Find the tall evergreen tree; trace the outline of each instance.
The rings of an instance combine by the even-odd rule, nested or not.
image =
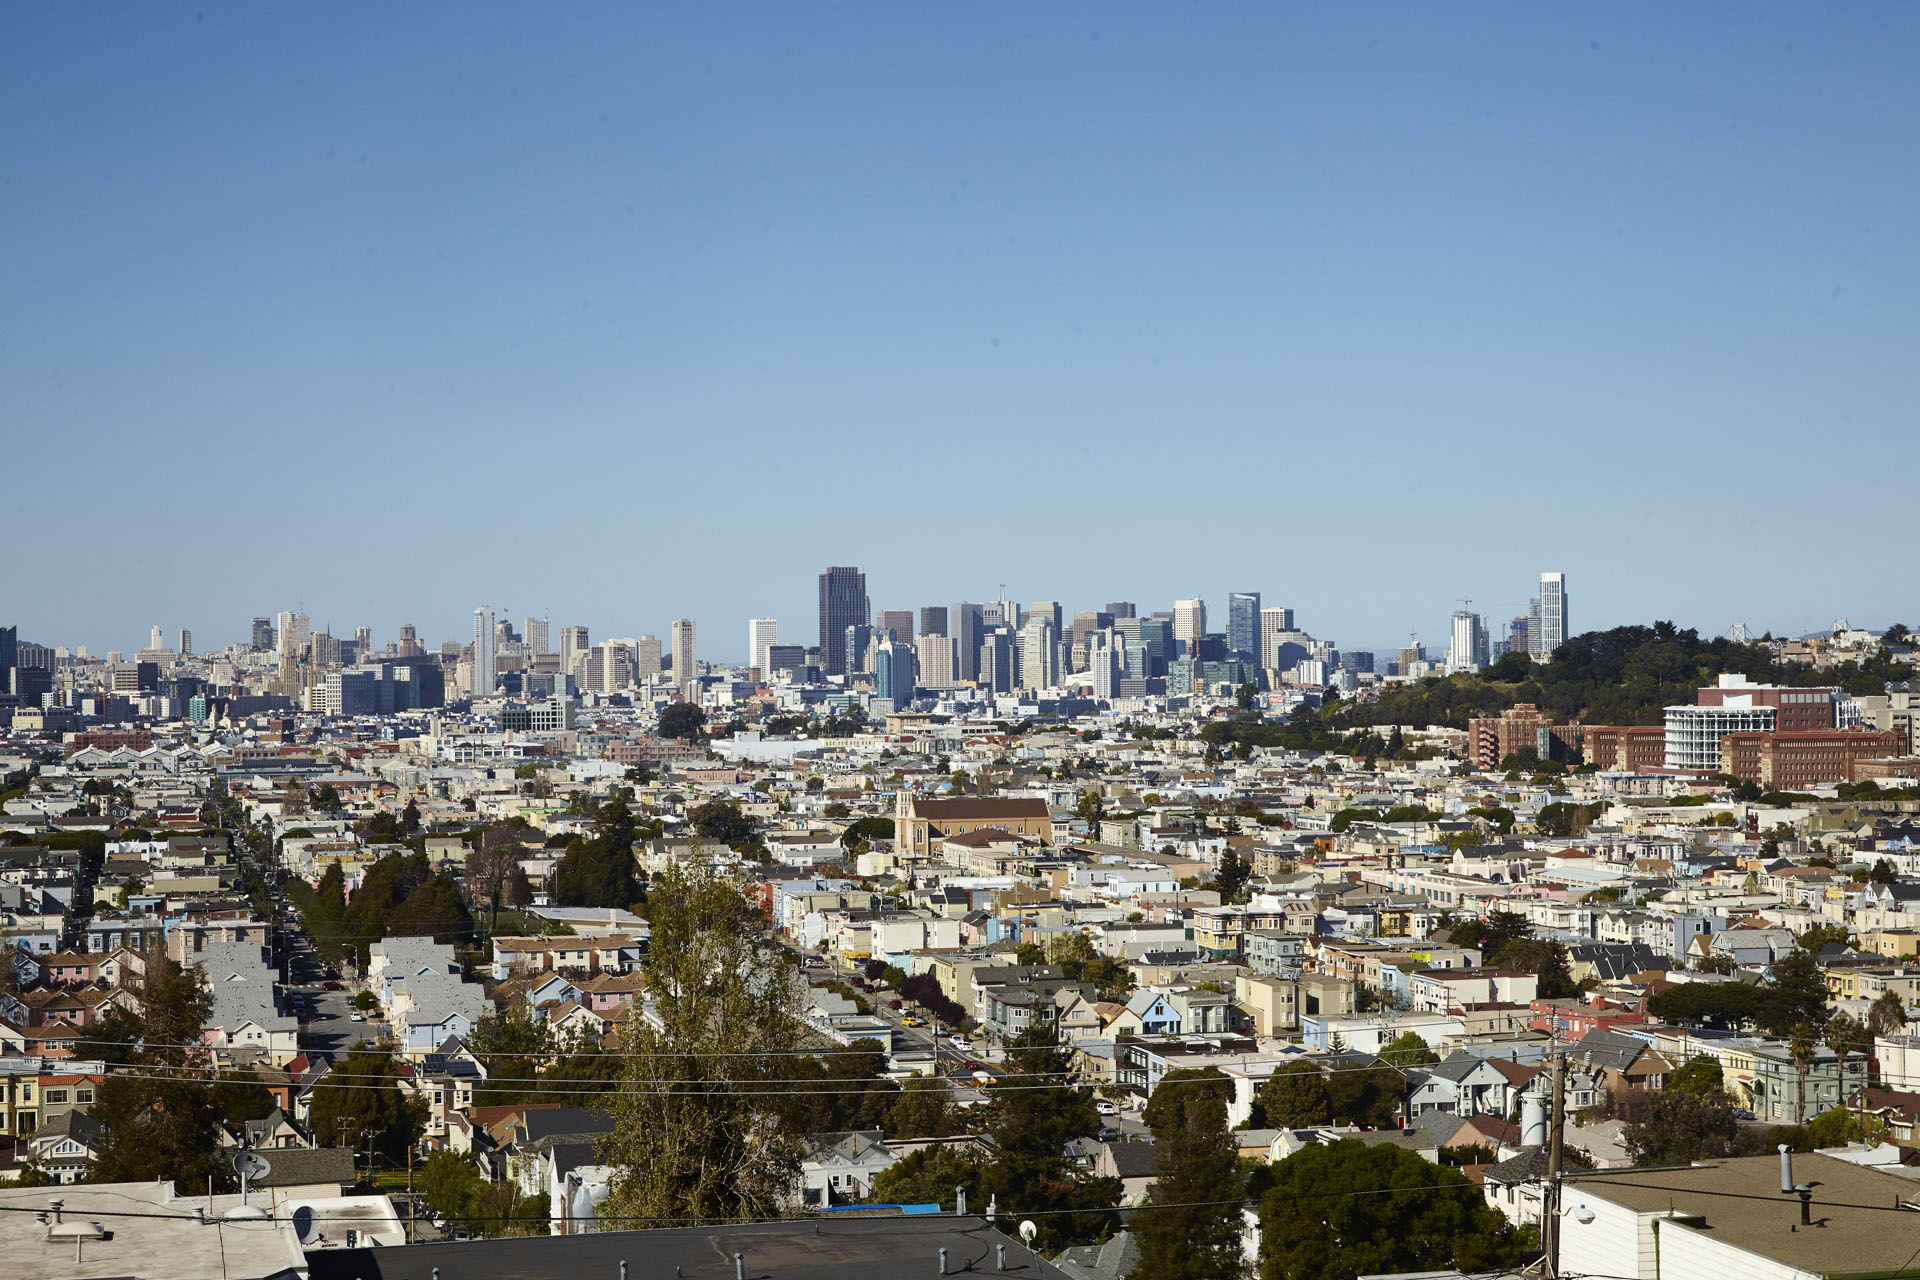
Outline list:
[[[1157,1176],[1143,1210],[1131,1220],[1141,1255],[1127,1280],[1239,1280],[1244,1271],[1240,1246],[1240,1203],[1247,1184],[1228,1128],[1223,1092],[1198,1079],[1174,1085],[1171,1104],[1150,1118],[1158,1159]],[[1153,1098],[1168,1090],[1165,1080]]]
[[[1011,1043],[1008,1060],[1012,1087],[999,1091],[994,1101],[995,1121],[992,1131],[998,1153],[987,1174],[987,1190],[997,1198],[1001,1211],[1016,1215],[1035,1213],[1039,1247],[1045,1251],[1093,1239],[1112,1229],[1121,1188],[1117,1179],[1076,1178],[1066,1159],[1065,1148],[1073,1139],[1094,1136],[1101,1123],[1090,1091],[1073,1087],[1071,1065],[1049,1022],[1032,1025]]]

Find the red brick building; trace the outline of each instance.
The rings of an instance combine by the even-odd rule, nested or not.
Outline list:
[[[1860,769],[1865,761],[1899,755],[1905,744],[1900,733],[1865,730],[1825,730],[1730,733],[1721,739],[1722,772],[1767,789],[1791,791],[1829,783],[1858,781],[1864,776]]]
[[[1591,725],[1582,727],[1583,748],[1586,761],[1602,770],[1641,772],[1660,768],[1665,762],[1665,729],[1660,726],[1619,726]]]

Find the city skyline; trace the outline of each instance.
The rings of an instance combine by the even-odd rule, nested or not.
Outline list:
[[[808,617],[804,588],[822,563],[861,562],[885,608],[976,598],[1017,579],[1020,597],[1179,599],[1256,588],[1353,643],[1441,634],[1460,594],[1518,614],[1526,580],[1551,563],[1581,582],[1580,628],[1665,618],[1708,632],[1896,619],[1905,530],[1897,503],[1852,502],[1847,549],[1760,535],[1760,512],[1688,500],[1696,486],[1764,494],[1810,437],[1895,454],[1914,415],[1910,223],[1920,172],[1900,162],[1919,93],[1903,57],[1920,39],[1912,6],[1715,11],[1318,10],[1226,5],[1209,11],[768,13],[747,24],[707,11],[609,10],[564,23],[504,7],[414,8],[348,24],[316,11],[154,7],[129,12],[16,6],[0,16],[0,110],[36,126],[8,137],[0,412],[13,446],[0,600],[30,634],[131,649],[156,619],[213,643],[301,598],[316,624],[458,635],[476,603],[639,635],[691,616],[732,650],[751,616]],[[964,516],[955,537],[886,538],[857,480],[873,456]],[[1334,536],[1281,542],[1271,515],[1281,500]],[[1612,514],[1659,518],[1661,555],[1620,536]],[[1135,480],[1126,519],[1103,519],[1111,480]],[[559,536],[513,537],[516,507]],[[191,577],[154,568],[171,554],[206,560]],[[640,601],[613,563],[645,564]],[[651,554],[681,529],[694,549]],[[375,459],[382,484],[346,482]]]

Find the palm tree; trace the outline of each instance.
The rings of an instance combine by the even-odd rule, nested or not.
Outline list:
[[[1796,1023],[1788,1038],[1789,1054],[1796,1068],[1798,1091],[1794,1124],[1804,1125],[1807,1119],[1804,1114],[1807,1070],[1813,1060],[1818,1043],[1814,1029],[1808,1023]]]

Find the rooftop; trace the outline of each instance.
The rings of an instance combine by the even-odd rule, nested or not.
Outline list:
[[[1705,1224],[1697,1229],[1732,1246],[1809,1272],[1904,1272],[1920,1254],[1920,1213],[1894,1207],[1914,1198],[1914,1182],[1817,1153],[1794,1156],[1794,1180],[1814,1186],[1812,1205],[1813,1228],[1801,1231],[1798,1198],[1781,1195],[1779,1159],[1773,1155],[1728,1159],[1688,1168],[1636,1169],[1582,1173],[1568,1177],[1564,1202],[1575,1205],[1583,1195],[1603,1199],[1643,1214],[1673,1212],[1703,1216]],[[1581,1227],[1571,1224],[1568,1238]]]

